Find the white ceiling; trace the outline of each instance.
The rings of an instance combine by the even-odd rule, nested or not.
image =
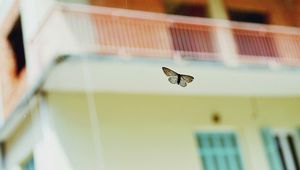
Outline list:
[[[288,69],[250,68],[242,67],[230,68],[219,64],[195,62],[191,61],[177,62],[173,60],[157,59],[124,59],[113,57],[101,57],[88,59],[83,60],[79,58],[67,60],[55,67],[51,72],[44,86],[45,90],[66,91],[87,91],[85,90],[116,92],[141,93],[176,94],[209,95],[266,96],[300,96],[300,69]],[[194,81],[184,88],[177,85],[170,84],[161,69],[162,65],[171,68],[180,73],[189,74],[195,77]]]

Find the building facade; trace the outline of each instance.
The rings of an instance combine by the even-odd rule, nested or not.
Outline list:
[[[300,59],[299,55],[300,49],[300,0],[265,0],[259,1],[245,0],[91,0],[0,0],[0,97],[0,146],[1,156],[0,168],[4,170],[122,170],[250,170],[300,170],[300,79],[299,75]],[[195,80],[183,88],[169,83],[168,78],[163,74],[162,67],[169,67],[180,73],[194,76]]]

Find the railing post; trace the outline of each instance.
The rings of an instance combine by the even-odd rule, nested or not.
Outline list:
[[[218,27],[216,29],[216,37],[217,42],[216,46],[217,46],[222,59],[225,64],[228,65],[232,66],[237,65],[238,58],[237,56],[237,52],[233,35],[230,24],[231,23],[225,21],[220,24],[217,23]],[[226,10],[223,0],[208,0],[208,6],[210,17],[217,19],[222,19],[227,20],[228,16]]]
[[[236,66],[238,63],[238,58],[236,46],[233,33],[230,27],[229,27],[230,22],[226,22],[225,24],[229,26],[226,26],[217,27],[216,33],[217,45],[218,46],[221,57],[224,63],[229,66]]]

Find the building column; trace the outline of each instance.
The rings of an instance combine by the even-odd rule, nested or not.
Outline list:
[[[38,104],[38,108],[40,119],[40,126],[42,135],[42,139],[36,145],[34,149],[34,153],[35,165],[36,170],[48,170],[59,169],[70,170],[72,169],[70,164],[68,164],[68,161],[64,154],[63,149],[60,145],[59,141],[57,138],[55,131],[53,129],[53,122],[52,122],[50,117],[49,116],[49,108],[45,94],[39,93],[37,96]]]
[[[231,66],[236,66],[238,63],[237,49],[231,27],[231,23],[225,20],[228,20],[228,15],[226,9],[226,7],[223,1],[224,0],[208,0],[208,6],[210,17],[216,19],[221,19],[224,21],[216,21],[216,33],[215,38],[217,41],[217,45],[219,54],[225,64]]]
[[[225,5],[224,4],[223,0],[208,0],[208,6],[210,17],[220,19],[228,19],[228,18]]]

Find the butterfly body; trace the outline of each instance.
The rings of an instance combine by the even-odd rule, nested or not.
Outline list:
[[[193,77],[189,75],[180,74],[168,68],[164,67],[162,67],[163,72],[169,77],[168,79],[170,83],[175,84],[177,84],[183,87],[186,87],[187,85],[187,83],[189,83],[193,81],[194,77]]]
[[[179,85],[180,84],[180,80],[182,76],[179,74],[178,75],[177,84]]]

